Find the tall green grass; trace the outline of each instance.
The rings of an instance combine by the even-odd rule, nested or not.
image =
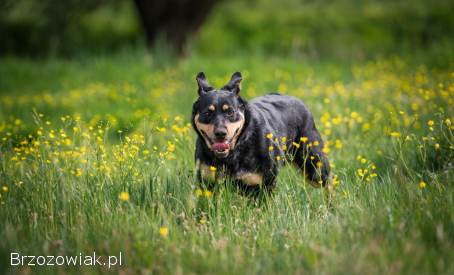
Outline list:
[[[454,246],[453,125],[452,97],[454,84],[451,71],[432,68],[398,59],[379,60],[350,66],[333,63],[312,64],[290,59],[265,60],[258,57],[216,59],[194,57],[171,66],[154,66],[152,57],[145,54],[70,61],[54,60],[41,62],[12,58],[2,60],[0,90],[0,233],[0,269],[2,273],[32,272],[43,273],[75,272],[92,273],[109,271],[102,267],[28,267],[9,267],[9,252],[19,252],[24,255],[75,255],[95,252],[100,255],[116,255],[120,250],[126,260],[120,272],[135,273],[216,273],[273,274],[277,273],[360,274],[453,274],[453,251]],[[220,87],[233,70],[241,70],[245,77],[241,93],[248,99],[266,92],[278,90],[302,98],[313,112],[318,126],[330,148],[329,156],[339,180],[332,209],[326,206],[322,190],[307,186],[302,175],[291,166],[282,168],[274,194],[262,200],[254,200],[240,195],[228,181],[219,183],[214,194],[200,192],[195,176],[193,155],[195,135],[188,125],[192,103],[196,97],[194,74],[204,69],[210,81]],[[129,200],[119,199],[122,192],[129,193]]]

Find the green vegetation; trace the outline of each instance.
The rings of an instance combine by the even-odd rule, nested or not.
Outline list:
[[[13,59],[3,59],[0,132],[1,142],[1,185],[0,212],[2,241],[0,245],[2,269],[8,265],[10,251],[19,251],[25,255],[75,255],[94,252],[104,255],[123,253],[128,271],[227,273],[290,273],[307,271],[321,273],[453,273],[452,254],[454,235],[452,168],[453,151],[452,73],[409,64],[401,60],[381,60],[349,67],[333,64],[303,64],[296,60],[276,59],[272,64],[257,57],[249,60],[191,58],[173,67],[156,68],[145,53],[81,61],[47,61],[43,63]],[[321,191],[305,185],[302,176],[290,166],[282,170],[274,196],[259,204],[240,196],[227,183],[221,184],[215,195],[196,189],[193,160],[194,134],[188,124],[191,105],[196,96],[194,73],[204,67],[211,81],[219,86],[226,81],[231,71],[239,69],[245,73],[242,95],[248,98],[277,89],[302,98],[314,112],[317,123],[327,141],[330,158],[339,181],[333,210],[327,209]],[[119,199],[123,191],[129,195],[126,201]],[[84,267],[82,271],[90,273],[97,269]],[[35,266],[36,271],[56,271]]]
[[[437,58],[436,52],[441,55],[436,61],[442,61],[442,56],[453,58],[452,44],[453,40],[450,34],[454,31],[454,22],[451,14],[454,8],[452,2],[443,0],[431,1],[393,1],[354,1],[350,0],[330,1],[302,1],[290,0],[280,1],[258,0],[256,1],[244,1],[234,4],[226,3],[224,8],[219,8],[202,32],[196,43],[196,49],[203,53],[215,55],[238,54],[238,52],[257,52],[267,55],[271,53],[313,59],[361,60],[382,55],[406,55],[418,53],[423,49],[425,53],[432,52],[432,58]],[[213,48],[213,40],[217,46]]]
[[[129,5],[114,11],[132,39],[118,47],[118,51],[92,49],[90,39],[81,39],[87,44],[71,54],[74,49],[38,59],[6,55],[0,58],[0,261],[0,273],[97,273],[109,270],[105,267],[10,267],[10,252],[18,252],[24,255],[75,255],[83,254],[117,255],[121,250],[125,263],[120,272],[170,274],[182,273],[259,274],[315,273],[320,274],[454,274],[454,169],[454,79],[451,2],[415,1],[410,5],[400,1],[328,1],[299,3],[289,0],[281,2],[263,1],[222,2],[191,44],[192,54],[185,59],[174,60],[163,44],[149,52],[134,45],[136,28]],[[322,190],[309,187],[296,169],[284,167],[279,174],[277,188],[272,196],[258,202],[239,195],[229,182],[220,182],[214,193],[204,190],[195,179],[194,146],[195,134],[190,125],[191,106],[197,96],[195,78],[196,72],[205,71],[211,84],[221,87],[236,70],[243,72],[242,96],[249,99],[271,91],[279,91],[302,99],[314,114],[317,126],[323,135],[336,178],[336,195],[331,209],[326,206]],[[98,12],[86,26],[100,40],[105,34],[111,12]],[[112,32],[111,41],[116,41],[116,32]]]
[[[454,52],[452,48],[454,31],[453,2],[448,0],[414,0],[410,2],[405,0],[368,1],[350,0],[329,1],[325,0],[312,1],[288,0],[235,0],[220,2],[188,47],[193,52],[214,58],[230,55],[236,56],[254,54],[292,57],[315,60],[365,61],[370,58],[396,55],[422,59],[426,63],[441,65],[454,58]],[[1,53],[19,53],[31,56],[77,56],[95,53],[106,53],[122,51],[124,47],[134,46],[144,40],[133,2],[128,0],[107,1],[69,0],[63,3],[52,1],[22,0],[16,1],[2,0],[7,8],[0,10],[0,35],[3,39],[0,47]],[[157,45],[158,51],[170,47]]]

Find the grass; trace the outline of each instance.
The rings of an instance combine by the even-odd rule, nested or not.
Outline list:
[[[113,56],[68,60],[61,59],[37,61],[15,58],[2,58],[0,70],[0,228],[0,273],[32,272],[55,273],[61,271],[91,273],[109,271],[104,267],[9,267],[9,252],[19,252],[23,255],[76,255],[80,253],[106,255],[124,254],[125,264],[121,269],[127,273],[260,273],[382,274],[388,273],[453,274],[454,247],[453,124],[454,77],[452,70],[435,68],[395,58],[356,64],[322,63],[314,64],[283,58],[268,60],[259,57],[215,59],[193,57],[170,66],[159,64],[150,56],[141,52]],[[318,126],[327,142],[327,150],[338,179],[333,209],[328,209],[324,202],[322,190],[306,185],[302,176],[292,167],[282,168],[274,195],[259,202],[240,196],[228,182],[221,183],[214,194],[201,190],[195,180],[193,155],[195,135],[189,124],[191,105],[196,97],[195,74],[203,69],[213,84],[221,86],[236,69],[245,75],[241,93],[247,99],[275,90],[302,98],[313,112]]]

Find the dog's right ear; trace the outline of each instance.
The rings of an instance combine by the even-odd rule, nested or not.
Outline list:
[[[240,72],[235,72],[232,76],[230,81],[229,82],[229,83],[224,86],[224,89],[228,90],[234,93],[234,94],[238,94],[240,91],[240,83],[242,80],[242,76]]]
[[[197,82],[198,86],[198,92],[199,96],[211,90],[213,90],[213,88],[207,81],[204,73],[203,72],[199,72],[196,77]]]

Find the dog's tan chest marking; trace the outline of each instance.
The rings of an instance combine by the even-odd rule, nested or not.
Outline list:
[[[244,184],[250,186],[256,186],[261,185],[263,181],[263,177],[262,174],[256,173],[251,173],[247,172],[247,173],[240,174],[240,175],[236,177],[236,179],[241,181]]]
[[[207,181],[215,181],[216,179],[216,171],[212,171],[208,165],[201,163],[199,163],[198,166],[202,180]]]
[[[216,167],[215,169],[207,164],[201,163],[199,159],[197,159],[196,162],[197,169],[200,171],[200,175],[203,181],[210,182],[214,182],[219,180],[223,180],[226,177],[224,169]]]

